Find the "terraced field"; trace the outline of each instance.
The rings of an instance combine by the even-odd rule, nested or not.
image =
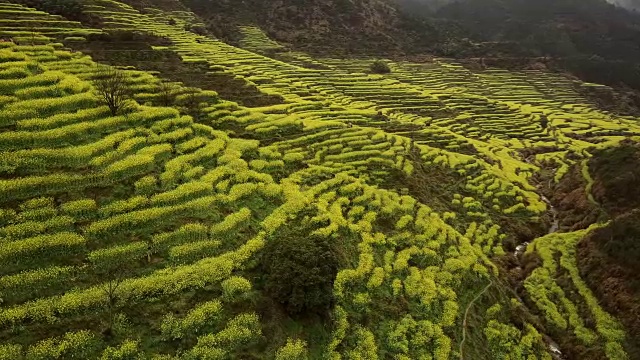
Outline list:
[[[625,359],[627,337],[621,323],[602,309],[578,273],[574,247],[587,230],[538,237],[525,252],[540,255],[542,264],[523,278],[524,299],[505,282],[499,259],[513,257],[505,251],[507,243],[515,244],[546,234],[550,209],[538,186],[541,175],[551,173],[550,182],[561,182],[570,169],[579,167],[585,179],[585,194],[591,201],[588,160],[594,149],[611,147],[640,135],[637,119],[606,113],[578,94],[577,87],[592,86],[546,72],[489,70],[476,73],[443,58],[424,63],[388,62],[392,72],[381,76],[368,72],[372,59],[317,59],[289,50],[253,27],[245,27],[240,48],[185,29],[202,24],[193,13],[134,8],[114,0],[84,0],[85,12],[101,19],[104,27],[98,30],[4,0],[0,7],[0,58],[0,359],[306,359],[551,359],[560,337],[591,350],[592,358]],[[96,79],[107,68],[77,49],[90,37],[115,31],[140,32],[169,40],[170,45],[142,51],[171,51],[185,64],[207,68],[200,76],[235,78],[262,95],[282,100],[271,105],[250,107],[220,97],[214,89],[196,89],[184,83],[163,81],[159,73],[123,67],[132,96],[127,112],[114,114],[95,95]],[[269,296],[264,263],[271,245],[282,239],[332,244],[341,259],[331,286],[331,307],[326,311],[299,317]],[[559,282],[558,272],[569,273],[568,281]]]

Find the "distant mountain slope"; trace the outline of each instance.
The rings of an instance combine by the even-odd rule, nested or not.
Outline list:
[[[623,85],[640,90],[640,42],[640,15],[627,11],[604,0],[457,0],[279,0],[275,1],[253,0],[234,1],[226,0],[179,0],[203,19],[211,33],[224,40],[237,45],[242,36],[238,30],[239,26],[256,25],[274,39],[291,47],[316,54],[351,54],[393,57],[426,53],[455,58],[516,58],[524,60],[491,63],[500,66],[528,66],[541,63],[548,68],[569,72],[585,80],[616,86]],[[127,0],[134,6],[149,0]],[[636,6],[631,1],[617,5]]]
[[[266,1],[260,0],[245,0],[241,2],[230,0],[181,0],[191,9],[206,20],[210,29],[217,36],[229,39],[234,39],[234,26],[251,24],[260,26],[276,39],[293,44],[299,48],[314,49],[337,48],[356,51],[370,50],[391,51],[398,50],[404,42],[402,24],[398,12],[393,3],[383,0],[311,0],[307,1],[291,0]]]
[[[567,70],[589,81],[602,82],[613,85],[623,83],[636,89],[640,88],[640,69],[637,62],[640,57],[640,15],[623,9],[601,0],[462,0],[454,1],[433,11],[424,5],[435,3],[431,1],[399,0],[404,6],[405,12],[413,17],[426,19],[436,26],[441,34],[445,32],[444,40],[446,47],[439,43],[431,47],[442,55],[457,57],[546,57],[554,59],[550,64],[547,60],[547,66]],[[470,46],[463,38],[470,38],[475,46]],[[628,1],[625,6],[638,6]],[[446,29],[457,29],[457,34]]]
[[[640,54],[640,45],[637,41],[640,31],[640,16],[610,5],[603,0],[540,0],[536,1],[516,0],[462,0],[451,3],[437,11],[437,16],[458,22],[472,38],[484,41],[517,41],[533,55],[567,56],[579,54],[594,54],[607,59],[637,59]]]

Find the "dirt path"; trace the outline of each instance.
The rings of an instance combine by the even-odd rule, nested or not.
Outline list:
[[[462,340],[459,347],[460,360],[464,360],[464,356],[463,349],[466,339],[467,319],[470,309],[479,298],[493,285],[493,281],[491,279],[490,282],[480,293],[479,292],[476,296],[466,307],[463,321],[462,334]]]

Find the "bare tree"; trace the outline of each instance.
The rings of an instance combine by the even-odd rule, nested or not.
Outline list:
[[[113,117],[120,112],[126,110],[132,95],[131,87],[128,82],[128,77],[124,71],[109,67],[107,67],[100,70],[93,82],[99,101],[108,106]]]
[[[100,287],[104,294],[106,299],[108,310],[108,327],[106,332],[110,334],[113,328],[114,318],[114,311],[118,304],[118,290],[124,279],[117,271],[109,274],[108,278],[105,282],[100,285]]]
[[[195,121],[199,120],[202,114],[202,110],[201,106],[202,104],[202,100],[200,96],[200,90],[196,88],[188,88],[181,97],[182,111],[187,114],[191,116]]]
[[[37,34],[36,27],[33,25],[29,25],[28,28],[29,33],[30,31],[31,39],[30,37],[31,44],[29,44],[33,46],[36,45],[36,38]]]
[[[161,82],[158,87],[158,100],[161,106],[171,106],[175,103],[176,95],[174,91],[174,87],[168,82]]]

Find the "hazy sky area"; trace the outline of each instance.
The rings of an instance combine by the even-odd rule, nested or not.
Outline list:
[[[623,7],[630,9],[640,10],[640,0],[605,0],[611,3]],[[405,2],[424,3],[432,4],[431,5],[436,8],[450,2],[454,1],[456,0],[404,0]]]
[[[620,6],[632,9],[640,10],[640,0],[607,0],[608,2],[619,5]]]

